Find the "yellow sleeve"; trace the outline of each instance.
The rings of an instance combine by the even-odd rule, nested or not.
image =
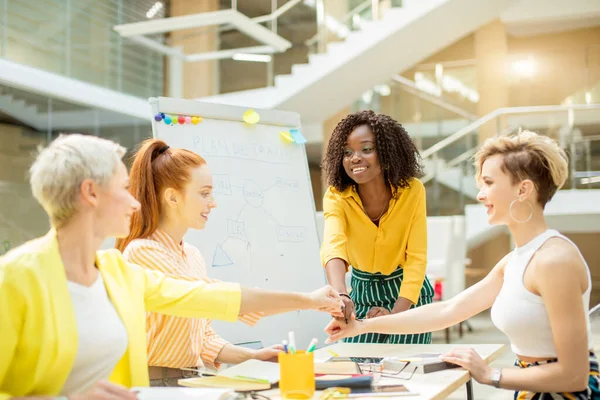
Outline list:
[[[1,390],[1,385],[5,378],[8,371],[10,371],[18,344],[25,314],[25,303],[23,293],[17,289],[16,277],[2,265],[0,265],[0,330],[1,334],[0,347],[0,400],[7,400],[14,396]]]
[[[335,258],[339,258],[345,261],[347,267],[349,263],[346,250],[347,237],[346,234],[346,221],[343,209],[341,205],[331,192],[331,189],[328,189],[324,197],[323,203],[324,215],[324,232],[320,255],[322,265],[326,266],[327,262]]]
[[[421,182],[415,179],[416,183],[412,183],[418,191],[418,197],[416,200],[416,209],[413,218],[408,240],[406,252],[406,263],[403,267],[403,279],[399,295],[411,301],[416,305],[418,302],[426,273],[427,255],[427,229],[426,206],[426,196],[425,189]]]
[[[241,306],[241,286],[236,283],[208,283],[204,281],[187,281],[170,278],[157,271],[147,270],[135,264],[129,266],[136,271],[145,282],[145,303],[147,311],[189,318],[204,318],[222,320],[232,322],[237,321]]]

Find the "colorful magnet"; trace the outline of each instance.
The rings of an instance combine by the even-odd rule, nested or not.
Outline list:
[[[283,142],[287,144],[290,144],[294,142],[294,140],[290,133],[287,131],[281,131],[280,133],[280,137]]]
[[[298,129],[291,129],[289,132],[293,138],[294,142],[298,144],[303,144],[307,143],[307,141],[302,134]]]
[[[249,124],[255,124],[259,122],[260,121],[260,117],[258,113],[254,110],[252,109],[248,109],[243,115],[243,121]]]
[[[178,123],[180,124],[184,124],[185,122],[185,117],[183,116],[179,116],[178,119]]]
[[[168,125],[172,123],[172,120],[170,116],[165,116],[163,119],[163,122],[164,120],[165,124],[169,124]]]
[[[178,117],[176,115],[172,115],[174,116],[171,116],[172,124],[174,125],[178,124]]]
[[[193,119],[189,116],[186,116],[185,118],[185,122],[186,124],[190,124],[192,120]]]
[[[162,114],[161,113],[157,113],[154,117],[155,121],[160,122],[163,118]]]

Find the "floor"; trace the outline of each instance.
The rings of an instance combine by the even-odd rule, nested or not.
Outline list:
[[[468,321],[474,330],[469,333],[466,328],[462,338],[459,338],[458,331],[452,331],[451,336],[451,344],[458,344],[509,343],[507,339],[492,323],[489,317],[489,313],[485,312]],[[478,400],[501,400],[514,398],[514,392],[501,389],[497,389],[491,386],[481,385],[474,381],[473,386],[474,397]],[[513,367],[515,356],[508,346],[505,353],[490,365],[494,367],[503,368]],[[466,389],[464,386],[452,394],[448,399],[455,400],[461,399],[462,400],[466,399]],[[444,332],[434,332],[433,337],[433,343],[445,343],[445,337]]]

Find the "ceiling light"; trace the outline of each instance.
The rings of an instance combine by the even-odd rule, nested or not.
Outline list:
[[[379,85],[375,87],[375,91],[378,93],[382,96],[389,96],[391,93],[391,89],[389,85]]]
[[[261,54],[236,53],[232,57],[233,60],[242,61],[261,62],[266,63],[271,62],[272,58],[271,55]]]
[[[581,179],[581,184],[591,184],[600,182],[600,176],[594,176],[596,177],[582,178]]]
[[[592,96],[591,92],[585,92],[585,100],[587,104],[591,104],[592,102]]]
[[[158,12],[159,10],[163,8],[163,4],[159,1],[158,1],[147,11],[146,16],[149,19],[153,18]]]
[[[532,57],[527,59],[519,60],[513,62],[512,67],[513,72],[517,75],[527,78],[531,78],[536,73],[537,67]]]

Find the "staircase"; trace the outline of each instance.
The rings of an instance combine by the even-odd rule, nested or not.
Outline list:
[[[388,80],[400,71],[405,70],[499,16],[514,0],[487,0],[483,7],[480,0],[405,0],[402,7],[396,7],[386,10],[379,20],[361,22],[361,30],[350,33],[344,41],[329,44],[325,53],[309,55],[309,64],[293,65],[291,75],[276,76],[274,87],[242,91],[202,98],[203,101],[258,108],[291,110],[300,113],[304,122],[317,122],[325,120],[376,85]],[[460,20],[461,24],[448,24],[448,20]]]
[[[0,112],[5,114],[19,122],[38,131],[55,130],[69,130],[86,129],[95,124],[104,127],[132,126],[135,120],[129,115],[104,109],[92,109],[54,99],[50,104],[51,114],[48,113],[49,106],[48,98],[27,91],[9,87],[0,87]],[[138,114],[148,107],[141,99],[143,110],[133,110]]]
[[[478,191],[472,161],[478,145],[478,131],[484,125],[502,118],[508,122],[500,134],[508,134],[517,132],[519,128],[533,130],[550,136],[556,139],[570,156],[570,176],[563,190],[560,190],[546,207],[545,214],[550,226],[566,233],[573,232],[597,232],[600,222],[600,104],[580,105],[517,107],[499,109],[481,118],[422,152],[425,175],[421,180],[426,184],[436,182],[457,192],[466,199],[465,203],[475,203]],[[473,248],[506,231],[506,227],[492,226],[488,225],[485,207],[480,204],[466,204],[465,212],[467,248]],[[588,134],[584,135],[577,124],[585,127]],[[445,199],[434,199],[434,201],[442,201]]]

